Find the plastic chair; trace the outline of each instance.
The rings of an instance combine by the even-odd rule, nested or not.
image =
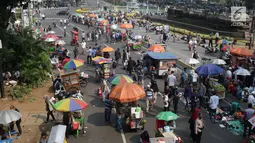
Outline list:
[[[83,131],[84,129],[84,117],[82,114],[82,117],[78,119],[79,118],[74,119],[74,121],[79,123],[79,127],[76,131],[76,137],[78,137],[80,129],[81,130]]]

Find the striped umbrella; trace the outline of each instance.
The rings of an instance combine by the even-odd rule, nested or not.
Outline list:
[[[53,105],[55,109],[55,110],[63,112],[71,112],[85,109],[88,105],[85,101],[75,98],[69,98],[61,100],[60,101]]]
[[[74,69],[79,67],[83,65],[84,65],[84,61],[77,59],[73,59],[69,61],[64,65],[63,69],[64,68],[66,70],[70,69]]]
[[[112,83],[110,84],[116,85],[128,83],[133,83],[134,82],[131,77],[127,76],[128,75],[118,74],[120,75],[116,75],[110,78],[109,81]]]

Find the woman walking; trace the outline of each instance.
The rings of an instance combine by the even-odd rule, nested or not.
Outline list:
[[[195,122],[195,132],[196,140],[195,138],[196,143],[200,143],[201,141],[202,131],[204,128],[204,124],[202,118],[202,113],[200,113],[199,112],[198,117]]]
[[[190,133],[191,131],[190,135],[194,143],[196,141],[195,126],[195,122],[198,117],[199,113],[200,113],[200,109],[199,108],[195,108],[192,114],[191,118],[190,118],[188,123],[190,124]]]

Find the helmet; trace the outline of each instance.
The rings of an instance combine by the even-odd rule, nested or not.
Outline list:
[[[150,84],[149,85],[148,83],[147,88],[150,88]]]

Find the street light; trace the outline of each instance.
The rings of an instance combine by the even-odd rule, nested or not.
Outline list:
[[[3,77],[2,63],[2,60],[0,60],[0,83],[1,97],[4,98],[5,98],[4,86]],[[2,46],[2,42],[0,39],[0,49],[1,51],[3,47]]]

